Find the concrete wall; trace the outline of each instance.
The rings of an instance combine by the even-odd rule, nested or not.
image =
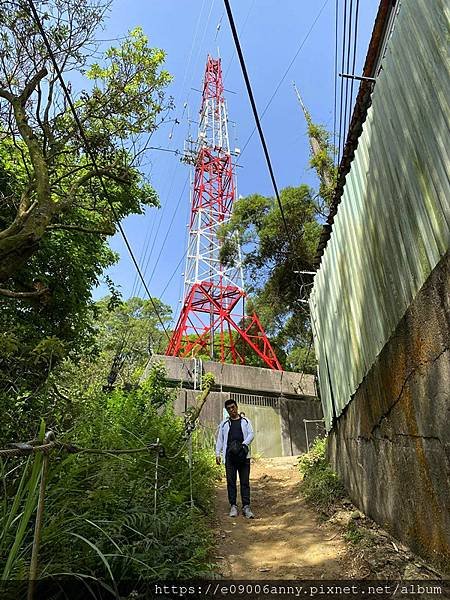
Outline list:
[[[281,398],[275,401],[274,406],[261,406],[245,403],[239,403],[239,410],[244,412],[251,421],[255,432],[255,439],[252,445],[252,452],[268,457],[296,455],[306,451],[307,447],[304,419],[313,420],[322,420],[322,409],[319,399],[305,398],[291,399]],[[202,410],[199,422],[214,435],[218,424],[222,420],[224,403],[231,395],[227,392],[211,392]],[[197,391],[186,389],[179,389],[174,405],[175,413],[181,415],[190,406],[194,405]],[[310,445],[316,436],[324,434],[324,428],[319,424],[308,424],[308,436]]]
[[[307,445],[304,420],[322,420],[322,407],[317,395],[314,376],[307,374],[275,371],[264,368],[236,365],[159,355],[154,355],[148,365],[143,375],[144,380],[154,363],[161,362],[165,367],[167,378],[172,384],[183,385],[183,389],[178,389],[174,407],[176,414],[182,415],[188,407],[192,406],[198,393],[193,387],[199,388],[202,374],[210,372],[215,376],[215,390],[211,392],[201,412],[199,422],[214,435],[218,424],[222,420],[224,403],[233,392],[235,397],[244,397],[239,402],[239,407],[252,422],[255,432],[255,440],[252,446],[253,452],[268,457],[296,455],[306,451]],[[307,424],[309,443],[316,437],[325,433],[322,424]]]
[[[283,455],[296,455],[307,451],[307,443],[304,419],[309,420],[321,420],[323,417],[322,407],[319,399],[303,399],[293,400],[282,398],[280,401],[280,409]],[[308,441],[310,445],[316,437],[325,435],[324,425],[320,423],[306,423],[306,427],[308,434]]]
[[[332,465],[341,477],[354,502],[366,513],[421,555],[450,569],[450,362],[449,351],[450,329],[450,272],[448,252],[421,289],[333,429],[329,438],[329,451]]]
[[[224,390],[232,390],[247,391],[253,393],[270,394],[278,396],[317,396],[314,375],[273,370],[264,368],[241,365],[224,364],[211,361],[196,361],[192,359],[183,359],[176,357],[160,355],[154,355],[147,368],[146,373],[153,362],[162,362],[165,366],[168,380],[181,382],[193,385],[196,375],[196,370],[202,370],[203,374],[209,372],[214,375],[216,386]],[[197,375],[197,382],[201,381]]]

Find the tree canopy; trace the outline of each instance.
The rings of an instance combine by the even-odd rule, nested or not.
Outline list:
[[[6,187],[2,191],[4,209],[0,219],[0,282],[6,282],[10,297],[15,292],[42,295],[44,290],[35,280],[17,279],[18,274],[39,250],[42,241],[60,231],[106,236],[114,234],[117,220],[129,214],[142,211],[144,205],[157,205],[156,194],[138,169],[140,159],[150,136],[171,104],[165,98],[164,90],[171,77],[162,67],[165,56],[163,51],[149,47],[148,40],[140,28],[133,30],[120,46],[108,49],[101,64],[90,59],[95,47],[95,30],[104,17],[106,6],[93,0],[66,0],[50,4],[42,0],[36,4],[55,59],[70,89],[69,77],[74,70],[82,73],[89,79],[89,87],[74,96],[76,111],[84,131],[82,135],[68,104],[50,56],[28,4],[23,0],[8,0],[3,3],[0,24],[0,128],[4,142],[2,153]]]
[[[316,218],[316,206],[313,192],[306,184],[298,187],[289,187],[282,190],[280,195],[284,214],[289,228],[286,232],[280,208],[274,198],[255,194],[240,199],[235,203],[232,218],[221,230],[221,235],[224,240],[221,258],[227,263],[234,259],[237,248],[236,241],[240,242],[243,248],[245,274],[247,287],[251,295],[246,307],[249,312],[256,310],[267,332],[278,348],[284,348],[288,353],[286,365],[289,369],[294,366],[289,361],[289,352],[296,345],[306,343],[308,328],[308,314],[301,300],[305,279],[298,271],[311,269],[320,230],[320,226]]]
[[[171,101],[164,92],[172,77],[163,68],[165,52],[151,47],[141,28],[136,28],[118,45],[108,49],[100,60],[96,31],[106,16],[108,4],[93,0],[35,1],[35,5],[57,63],[71,94],[84,134],[80,131],[28,2],[24,0],[4,0],[0,17],[0,392],[16,398],[29,398],[46,380],[52,369],[64,359],[78,360],[81,355],[89,355],[95,348],[96,325],[93,319],[100,309],[92,303],[91,292],[103,277],[103,271],[117,260],[106,239],[115,233],[118,222],[125,217],[158,205],[157,195],[142,171],[142,160],[152,134],[170,110]],[[71,79],[86,88],[72,92]]]

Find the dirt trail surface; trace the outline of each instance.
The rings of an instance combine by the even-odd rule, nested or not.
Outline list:
[[[230,519],[225,477],[218,486],[216,506],[217,524],[217,544],[214,560],[219,565],[221,576],[226,579],[340,579],[346,576],[342,570],[342,560],[346,552],[346,544],[328,528],[321,528],[317,523],[317,515],[306,504],[299,491],[300,479],[296,456],[268,459],[262,459],[252,463],[250,476],[252,509],[256,519],[248,520],[241,515]]]

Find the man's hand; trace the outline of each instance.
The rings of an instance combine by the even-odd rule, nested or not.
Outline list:
[[[221,464],[221,456],[216,456],[216,464],[219,465]]]

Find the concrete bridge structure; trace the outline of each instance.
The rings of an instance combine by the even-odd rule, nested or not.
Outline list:
[[[153,355],[146,369],[146,373],[157,363],[164,364],[168,386],[177,389],[174,407],[177,414],[183,414],[186,409],[194,404],[196,396],[201,387],[201,377],[207,373],[213,373],[215,380],[215,385],[206,402],[199,419],[202,427],[213,436],[218,424],[224,416],[224,402],[230,398],[236,400],[240,411],[251,420],[255,433],[255,439],[252,445],[252,452],[267,457],[295,455],[304,452],[316,436],[324,433],[322,408],[318,396],[315,377],[309,374],[278,371],[257,367],[227,364],[193,358],[189,359],[160,355]]]

